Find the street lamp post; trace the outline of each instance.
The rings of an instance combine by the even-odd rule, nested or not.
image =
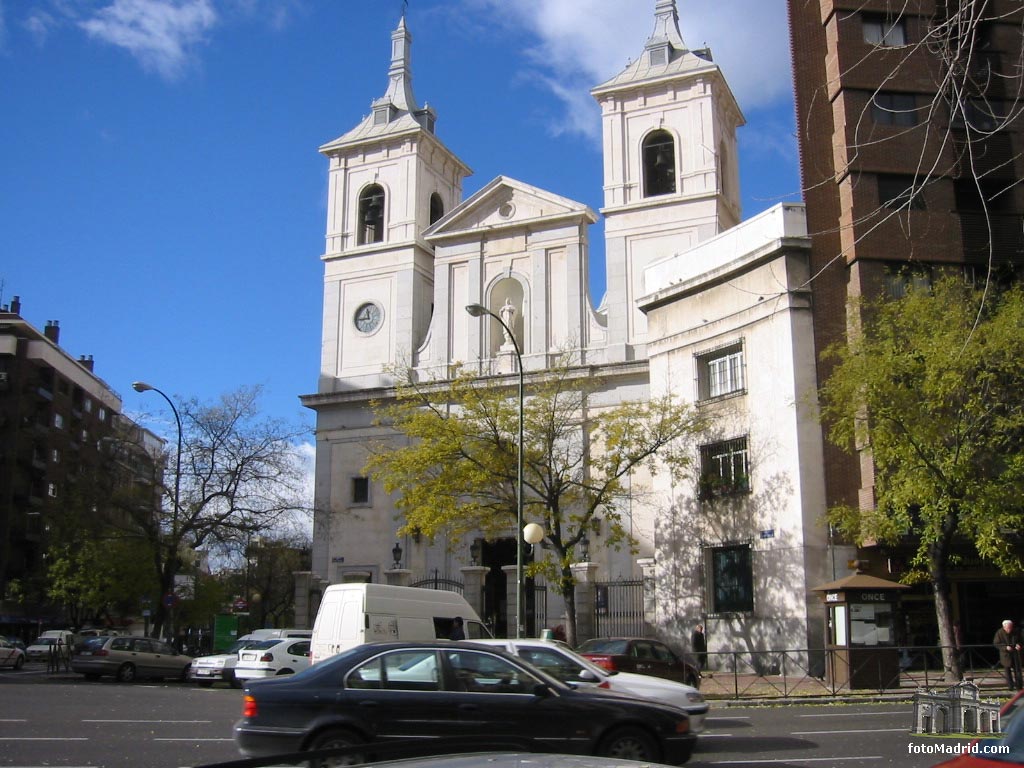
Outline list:
[[[179,413],[170,397],[161,390],[147,383],[140,381],[134,381],[132,386],[135,391],[140,392],[153,391],[162,396],[170,407],[175,417],[177,429],[177,445],[175,479],[172,518],[172,544],[176,549],[170,553],[170,557],[177,557],[177,547],[178,525],[180,509],[180,487],[183,432]],[[173,617],[174,607],[172,603],[169,612],[170,618],[168,631],[172,644],[175,638],[174,634]],[[174,586],[172,581],[171,590],[173,595]]]
[[[518,431],[517,454],[516,529],[515,541],[516,545],[516,638],[521,638],[523,627],[523,549],[521,538],[523,527],[523,472],[524,450],[524,375],[521,349],[512,328],[497,314],[480,304],[475,303],[466,306],[466,311],[473,317],[489,316],[498,322],[505,331],[515,350],[518,373]]]

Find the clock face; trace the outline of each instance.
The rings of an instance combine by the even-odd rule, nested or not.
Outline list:
[[[370,333],[376,330],[380,325],[382,318],[382,311],[379,305],[371,302],[365,302],[356,311],[354,320],[356,328],[363,333]]]

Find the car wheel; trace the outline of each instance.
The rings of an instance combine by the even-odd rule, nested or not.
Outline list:
[[[186,665],[182,670],[178,678],[179,681],[183,682],[187,682],[191,665]]]
[[[20,670],[24,663],[24,657],[18,656],[15,661],[13,667],[16,670]]]
[[[339,729],[325,732],[316,736],[310,743],[306,751],[330,750],[362,744],[364,740],[356,734],[348,730]],[[366,762],[366,755],[359,753],[352,753],[344,755],[316,757],[308,761],[307,768],[335,768],[339,766],[349,766]]]
[[[294,674],[294,671],[290,669],[281,669],[283,670],[279,670],[276,674],[277,676]]]
[[[657,762],[660,758],[660,752],[655,741],[647,732],[635,727],[622,727],[614,730],[601,740],[597,752],[598,756],[649,762]]]
[[[235,677],[230,678],[230,685],[232,688],[239,689],[243,687],[243,683]]]
[[[125,663],[117,670],[116,679],[120,682],[133,682],[136,678],[136,669],[134,665],[129,663]]]

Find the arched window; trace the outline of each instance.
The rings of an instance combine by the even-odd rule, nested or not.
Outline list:
[[[436,192],[431,194],[429,202],[429,222],[431,225],[437,222],[444,214],[444,205],[440,195]]]
[[[359,245],[382,242],[384,238],[384,214],[385,194],[384,189],[380,185],[374,184],[364,189],[359,196],[358,217],[358,236],[357,240]]]
[[[643,142],[642,150],[644,177],[644,197],[676,193],[675,153],[675,143],[671,134],[664,130],[657,130],[648,135]]]

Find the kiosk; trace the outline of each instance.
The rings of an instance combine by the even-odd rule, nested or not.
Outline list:
[[[816,587],[812,591],[820,593],[826,608],[826,672],[830,683],[836,688],[846,686],[852,689],[868,689],[881,690],[900,687],[899,652],[896,635],[896,609],[901,591],[910,589],[905,585],[861,573],[855,573],[845,578]]]

